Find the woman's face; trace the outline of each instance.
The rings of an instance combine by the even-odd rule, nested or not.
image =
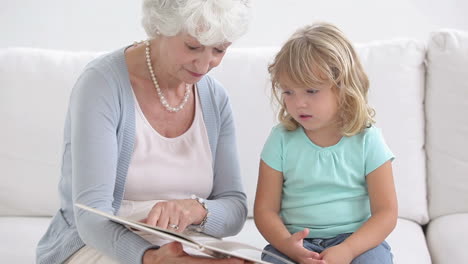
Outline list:
[[[202,45],[193,37],[186,33],[179,33],[178,35],[169,37],[165,36],[161,36],[159,43],[159,56],[161,64],[158,65],[167,72],[170,78],[187,83],[196,83],[213,68],[219,65],[227,49],[231,43],[225,43],[213,46],[206,46]]]

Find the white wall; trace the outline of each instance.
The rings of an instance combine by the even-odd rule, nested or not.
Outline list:
[[[355,42],[363,42],[400,37],[422,39],[427,39],[431,31],[441,28],[455,28],[468,31],[468,1],[464,0],[354,0],[329,0],[325,1],[301,0],[252,0],[253,20],[249,33],[234,45],[238,47],[255,46],[279,46],[298,27],[317,20],[329,21],[339,26]],[[81,0],[77,1],[65,0],[0,0],[0,48],[12,46],[25,46],[56,49],[77,50],[110,50],[144,38],[145,34],[140,25],[140,8],[141,0]]]
[[[248,36],[240,41],[242,45],[276,45],[284,42],[297,27],[319,20],[331,22],[339,26],[352,41],[359,42],[405,37],[426,40],[431,31],[441,28],[456,28],[468,31],[468,1],[464,0],[329,0],[279,0],[254,0],[254,19]]]

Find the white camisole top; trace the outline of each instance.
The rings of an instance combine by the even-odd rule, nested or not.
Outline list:
[[[129,168],[125,186],[124,200],[140,201],[157,200],[187,199],[193,194],[206,199],[211,192],[213,184],[212,156],[207,132],[204,122],[196,87],[194,91],[195,101],[195,115],[192,124],[186,132],[176,138],[168,138],[161,135],[150,125],[142,111],[135,96],[135,116],[136,134],[134,150]]]

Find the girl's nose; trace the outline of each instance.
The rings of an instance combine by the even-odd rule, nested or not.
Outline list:
[[[294,97],[296,107],[305,107],[307,104],[305,99],[301,96],[296,95],[295,98]]]

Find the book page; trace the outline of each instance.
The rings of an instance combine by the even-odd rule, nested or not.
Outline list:
[[[251,261],[255,263],[270,263],[261,260],[261,254],[263,253],[272,256],[277,259],[286,264],[296,264],[277,255],[272,253],[244,243],[234,241],[224,240],[221,241],[212,241],[203,243],[203,250],[209,252],[213,252],[209,255],[217,254],[219,258],[222,258],[227,256],[236,257]]]
[[[285,263],[290,264],[295,264],[274,254],[257,248],[248,244],[232,241],[224,240],[202,233],[189,229],[180,234],[173,231],[149,225],[122,217],[113,215],[88,206],[76,203],[75,206],[88,211],[107,218],[112,221],[134,229],[149,233],[170,241],[175,241],[179,242],[183,245],[192,248],[201,254],[205,254],[215,258],[224,258],[235,257],[256,263],[267,264],[269,263],[261,260],[261,252],[275,257]]]

